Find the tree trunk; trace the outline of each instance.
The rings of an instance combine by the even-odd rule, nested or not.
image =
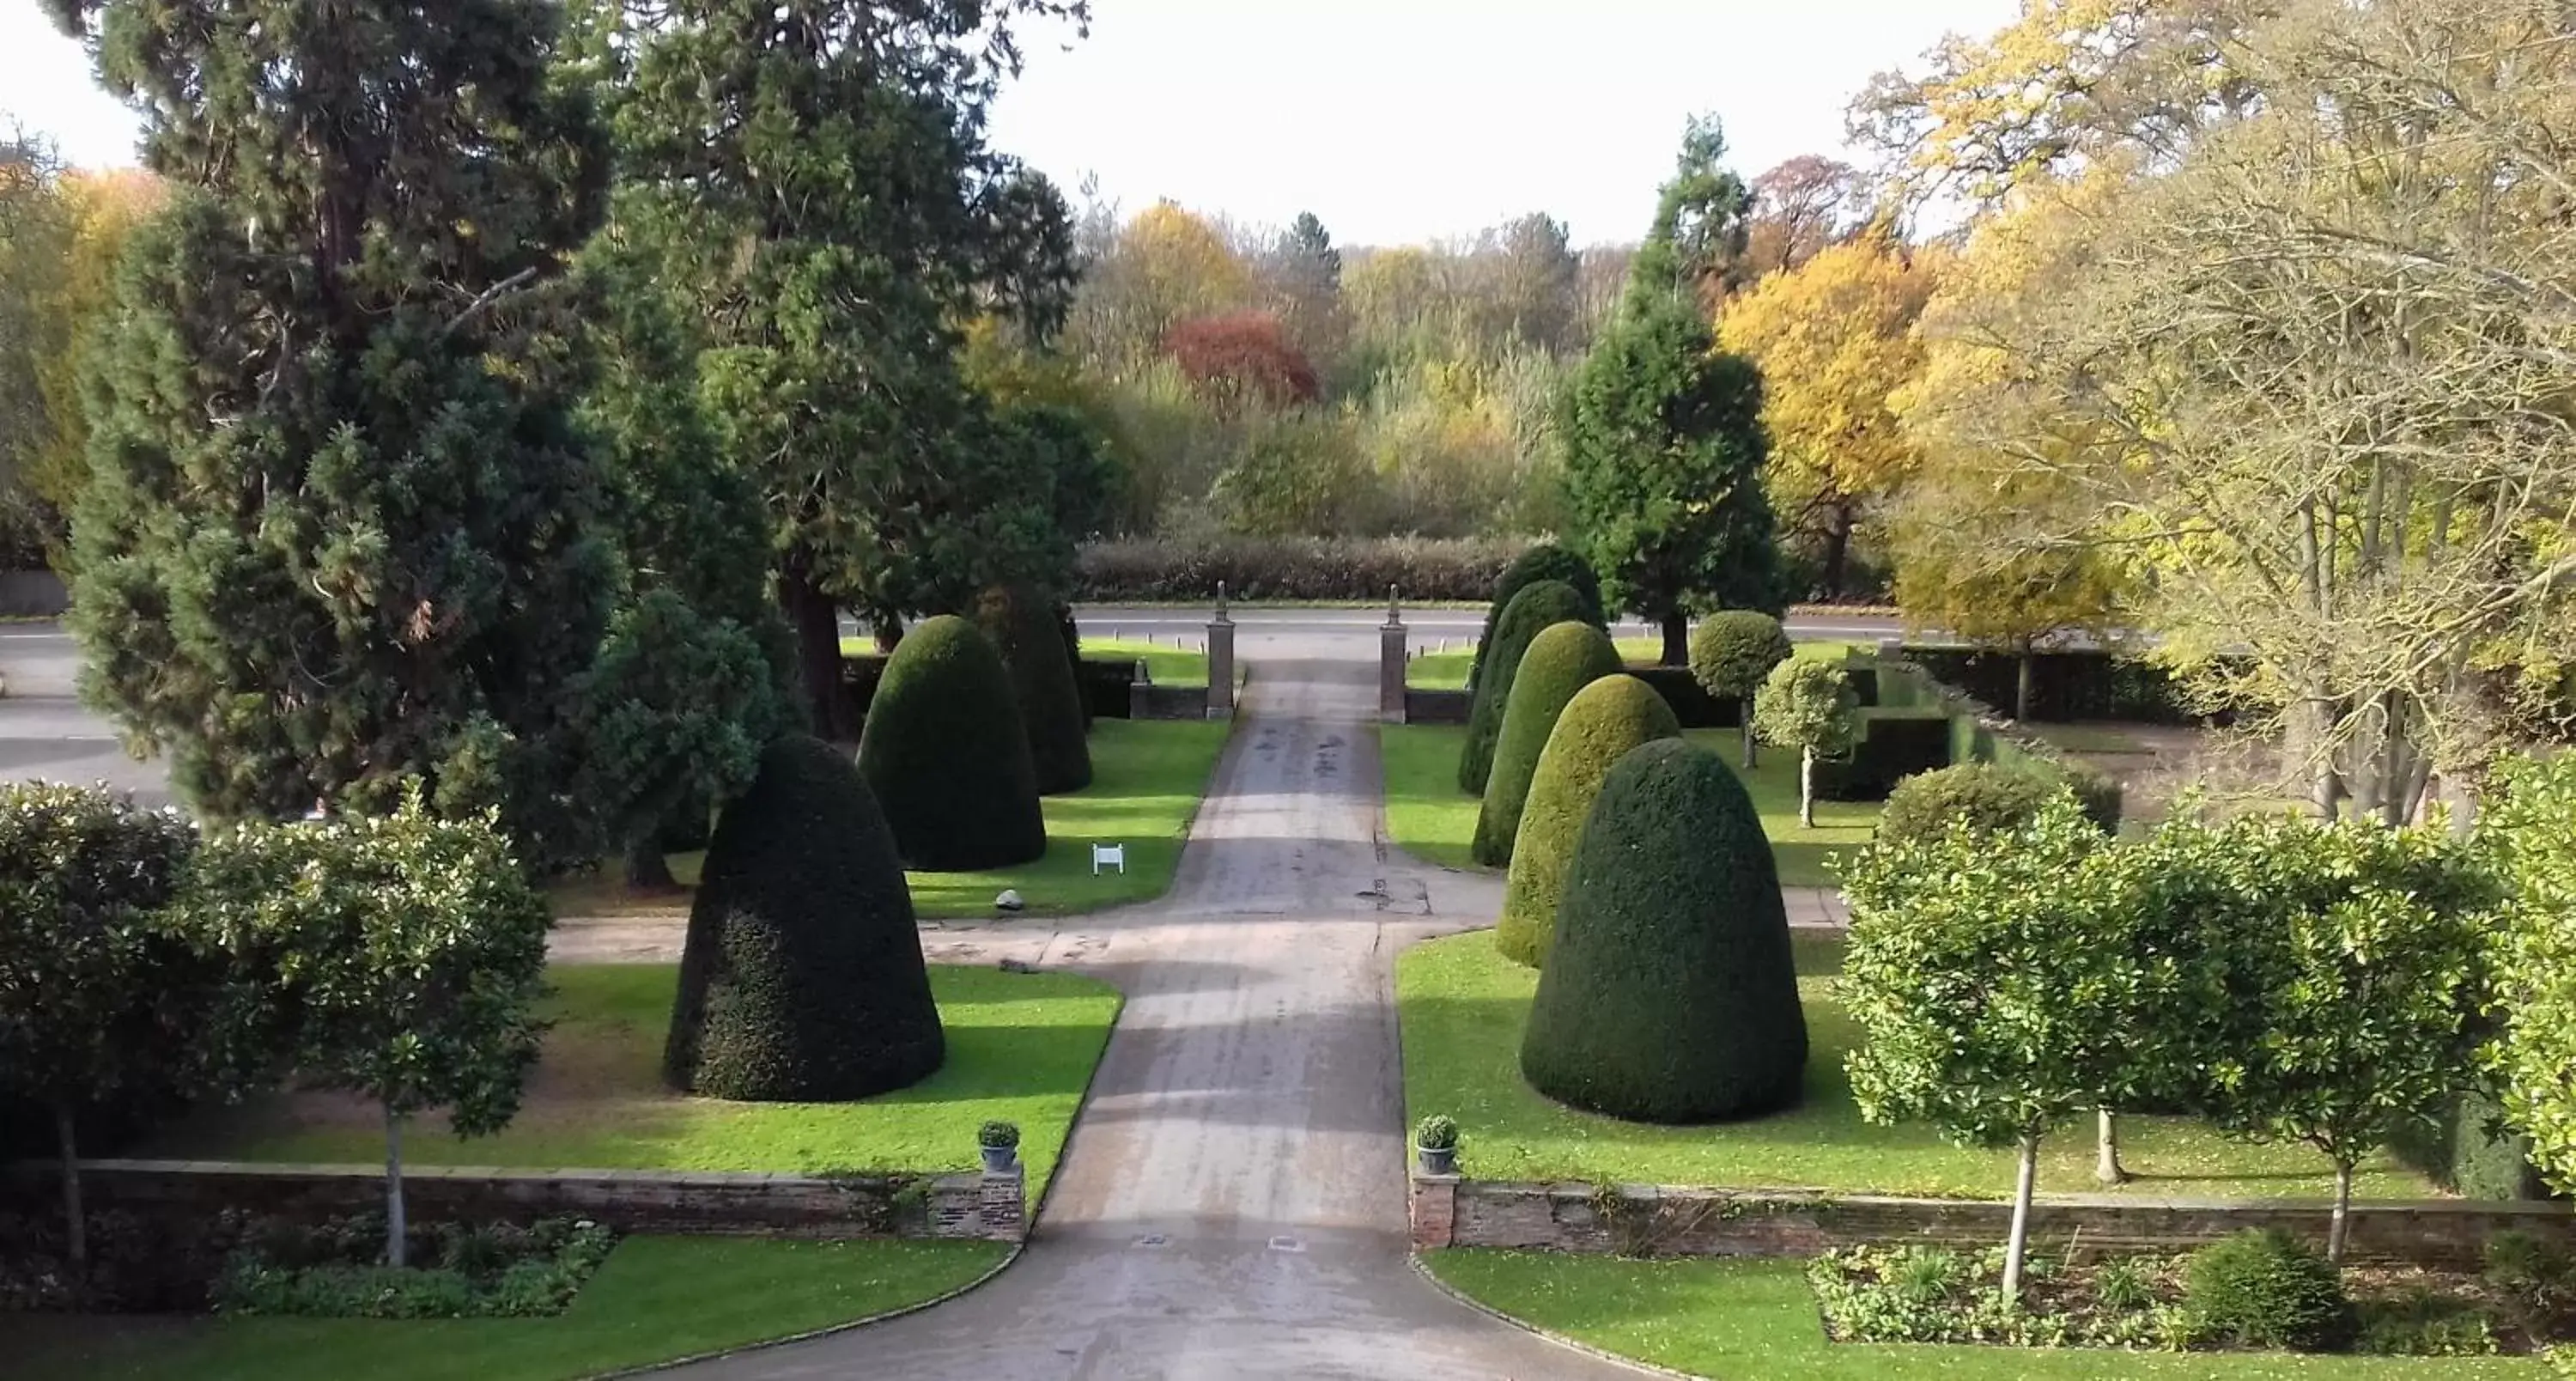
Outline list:
[[[2338,1161],[2336,1167],[2335,1198],[2331,1216],[2327,1248],[2327,1260],[2340,1268],[2344,1259],[2349,1227],[2349,1219],[2354,1167],[2350,1162]]]
[[[1803,828],[1814,829],[1814,768],[1816,757],[1813,747],[1802,748],[1800,768],[1800,821]]]
[[[810,576],[811,557],[801,551],[790,551],[782,563],[778,583],[778,595],[782,612],[796,638],[800,669],[815,734],[829,741],[845,741],[851,737],[843,710],[842,666],[836,605]]]
[[[387,1140],[387,1263],[398,1269],[407,1265],[407,1226],[402,1179],[401,1152],[401,1117],[388,1105],[385,1111],[385,1125]]]
[[[2030,720],[2034,683],[2034,649],[2026,643],[2020,649],[2017,665],[2014,718],[2021,723]]]
[[[2097,1165],[2095,1173],[2097,1181],[2105,1185],[2118,1185],[2126,1182],[2128,1177],[2119,1160],[2117,1113],[2104,1107],[2097,1112]]]
[[[1757,738],[1753,722],[1753,702],[1751,696],[1741,697],[1738,705],[1741,729],[1743,766],[1749,771],[1757,767]]]
[[[639,891],[673,891],[678,887],[657,837],[648,835],[630,846],[626,854],[625,869],[629,888]]]
[[[1835,520],[1829,532],[1822,579],[1823,595],[1828,602],[1838,602],[1843,592],[1846,579],[1849,549],[1855,522],[1853,505],[1843,504],[1835,507]]]
[[[85,1217],[79,1175],[74,1112],[70,1102],[58,1100],[53,1104],[61,1163],[61,1190],[66,1226],[66,1246],[69,1261],[81,1284],[86,1285],[88,1256]]]
[[[2002,1290],[2007,1307],[2017,1309],[2020,1304],[2020,1283],[2026,1248],[2029,1212],[2033,1195],[2040,1135],[2035,1131],[2026,1134],[2020,1145],[2014,1202],[2008,1238]]]
[[[1688,644],[1689,624],[1686,612],[1676,609],[1665,614],[1661,620],[1662,645],[1661,664],[1668,666],[1687,666],[1689,661]]]

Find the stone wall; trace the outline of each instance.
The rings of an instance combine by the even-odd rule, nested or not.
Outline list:
[[[1023,1172],[813,1177],[761,1173],[534,1170],[425,1166],[405,1170],[406,1207],[415,1221],[526,1220],[561,1215],[589,1218],[624,1232],[751,1235],[809,1238],[920,1237],[1021,1241],[1027,1229]],[[381,1209],[385,1190],[381,1172],[367,1167],[104,1159],[84,1162],[81,1187],[91,1211],[123,1210],[148,1216],[195,1217],[231,1208],[309,1219]],[[59,1183],[52,1163],[25,1162],[0,1170],[0,1199],[51,1213]]]
[[[1739,1191],[1628,1185],[1606,1200],[1590,1185],[1484,1181],[1416,1174],[1412,1180],[1411,1225],[1417,1248],[1471,1246],[1640,1255],[1806,1257],[1842,1245],[1919,1243],[1981,1248],[2003,1242],[2009,1226],[2010,1203],[1822,1194],[1804,1191]],[[2249,1228],[2279,1227],[2323,1244],[2331,1212],[2325,1203],[2156,1199],[2126,1195],[2051,1196],[2033,1203],[2030,1233],[2034,1248],[2053,1254],[2180,1250]],[[2547,1236],[2576,1247],[2576,1214],[2568,1203],[2438,1200],[2355,1204],[2347,1251],[2354,1262],[2476,1267],[2489,1236],[2509,1230]]]

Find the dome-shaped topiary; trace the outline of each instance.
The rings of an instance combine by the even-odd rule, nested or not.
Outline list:
[[[978,624],[999,650],[1007,669],[1027,737],[1037,791],[1044,796],[1079,790],[1093,780],[1083,708],[1064,629],[1055,609],[1031,590],[999,586],[985,593],[978,605]]]
[[[2044,769],[2010,767],[1988,762],[1969,762],[1904,777],[1888,795],[1875,837],[1893,844],[1939,838],[1955,821],[1974,833],[2007,833],[2030,823],[2063,788],[2062,783]]]
[[[1481,795],[1488,780],[1513,677],[1530,642],[1551,625],[1570,620],[1601,627],[1601,619],[1573,587],[1558,581],[1539,581],[1519,591],[1505,611],[1486,647],[1482,676],[1473,694],[1466,741],[1461,756],[1459,779],[1462,790]]]
[[[1467,685],[1471,691],[1480,683],[1484,661],[1500,618],[1512,599],[1525,587],[1542,581],[1553,580],[1569,584],[1586,601],[1592,623],[1603,624],[1605,611],[1597,572],[1580,556],[1557,544],[1539,543],[1522,552],[1499,579],[1474,650]]]
[[[665,1057],[665,1076],[674,1087],[710,1097],[766,1101],[848,1101],[908,1086],[940,1067],[945,1041],[928,980],[909,894],[887,822],[857,772],[837,749],[800,735],[769,745],[750,789],[726,808],[710,843],[689,923]]]
[[[1795,1104],[1801,1094],[1808,1049],[1787,922],[1767,841],[1750,797],[1719,755],[1677,739],[1633,748],[1612,767],[1588,815],[1565,885],[1554,945],[1542,970],[1521,1048],[1521,1071],[1537,1091],[1575,1106],[1642,1122],[1689,1123],[1750,1117]]]
[[[858,752],[859,771],[884,811],[902,860],[910,868],[933,871],[969,871],[1025,863],[1044,854],[1046,841],[1028,742],[1006,668],[990,641],[962,618],[943,614],[909,630],[888,660],[866,717]]]
[[[1472,844],[1472,856],[1477,862],[1496,867],[1508,863],[1538,761],[1566,704],[1590,682],[1621,672],[1619,655],[1605,631],[1569,619],[1542,630],[1525,651],[1514,677]]]
[[[1567,875],[1587,815],[1611,767],[1632,749],[1649,742],[1680,737],[1678,718],[1664,698],[1643,680],[1625,674],[1604,676],[1583,687],[1564,708],[1539,757],[1518,828],[1502,910],[1496,926],[1496,948],[1516,962],[1542,968],[1554,943],[1556,921]]]

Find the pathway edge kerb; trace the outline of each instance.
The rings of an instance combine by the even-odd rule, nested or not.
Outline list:
[[[1106,1031],[1100,1053],[1093,1061],[1079,1100],[1066,1125],[1065,1135],[1057,1148],[1055,1165],[1035,1203],[1024,1203],[1022,1233],[1013,1250],[1014,1258],[1038,1232],[1045,1209],[1065,1177],[1063,1171],[1088,1108],[1110,1045],[1115,1040],[1120,1022],[1124,1020],[1129,1002],[1128,993],[1096,976],[1084,975],[1118,993],[1119,1004]]]
[[[1025,1241],[1012,1243],[1003,1258],[978,1277],[937,1296],[860,1318],[792,1334],[620,1369],[584,1374],[582,1381],[613,1381],[618,1378],[653,1374],[834,1336],[917,1313],[945,1304],[984,1286],[1014,1264],[1025,1251]]]
[[[1713,1381],[1704,1374],[1677,1370],[1626,1356],[1582,1342],[1491,1306],[1442,1280],[1429,1268],[1420,1252],[1408,1251],[1407,1259],[1413,1270],[1436,1290],[1451,1300],[1479,1313],[1554,1345],[1646,1375],[1674,1378],[1678,1381]]]

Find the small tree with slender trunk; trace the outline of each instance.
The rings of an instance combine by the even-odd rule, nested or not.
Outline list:
[[[496,1132],[515,1114],[543,1027],[531,1012],[542,985],[548,912],[489,818],[453,822],[432,817],[415,790],[392,815],[339,817],[316,824],[243,826],[205,841],[182,906],[193,923],[275,974],[295,1074],[312,1085],[356,1092],[380,1104],[386,1134],[387,1262],[403,1267],[407,1229],[402,1180],[402,1131],[408,1118],[444,1106],[459,1136]]]
[[[1753,700],[1766,678],[1795,651],[1778,617],[1757,611],[1723,610],[1705,617],[1691,634],[1688,664],[1695,680],[1712,696],[1737,701],[1742,738],[1743,764],[1749,770],[1757,765]]]
[[[175,814],[142,811],[100,789],[31,782],[0,789],[0,1091],[47,1107],[57,1131],[68,1255],[76,1271],[87,1266],[86,1222],[78,1170],[77,1122],[83,1109],[102,1103],[194,1091],[219,1071],[225,966],[198,954],[160,918],[195,842],[193,830]]]
[[[1800,751],[1800,820],[1803,827],[1814,828],[1814,767],[1818,758],[1842,752],[1849,746],[1857,728],[1857,699],[1842,668],[1827,660],[1791,658],[1778,664],[1763,682],[1754,699],[1754,729],[1764,740]]]
[[[1865,1039],[1847,1061],[1853,1092],[1864,1117],[1874,1122],[1929,1120],[1950,1141],[1969,1146],[2017,1148],[2018,1161],[2004,1278],[2006,1298],[2018,1299],[2040,1143],[2049,1132],[2156,1082],[2171,1046],[2154,961],[2129,942],[2136,918],[2119,851],[2109,849],[2070,797],[2061,797],[2021,830],[2004,837],[1955,827],[1937,838],[1877,843],[1861,852],[1844,881],[1853,921],[1842,981],[1845,1007]]]
[[[2157,832],[2140,863],[2167,879],[2198,879],[2189,909],[2201,926],[2200,944],[2215,959],[2215,1001],[2200,1019],[2209,1041],[2200,1097],[2204,1113],[2225,1131],[2252,1139],[2307,1142],[2332,1160],[2336,1183],[2327,1257],[2343,1261],[2354,1171],[2360,1160],[2410,1126],[2431,1121],[2471,1068],[2487,1032],[2478,1017],[2491,1000],[2490,936],[2501,927],[2497,881],[2476,854],[2442,830],[2254,816],[2213,828],[2179,821]]]

